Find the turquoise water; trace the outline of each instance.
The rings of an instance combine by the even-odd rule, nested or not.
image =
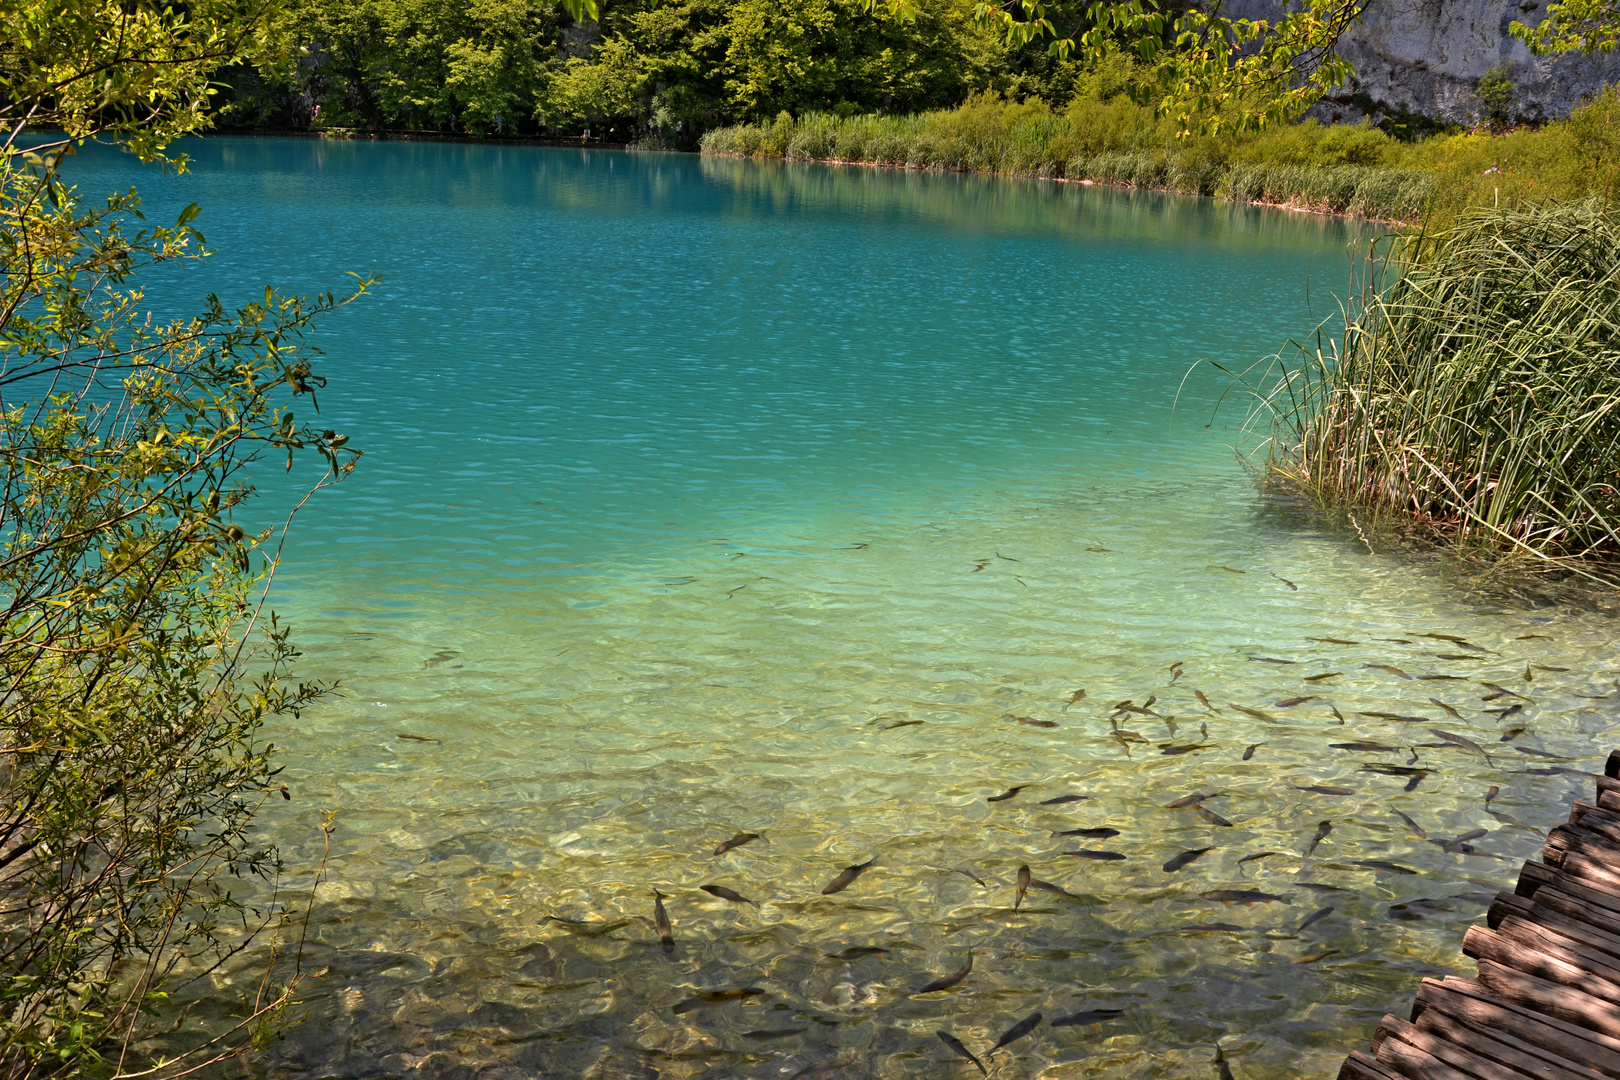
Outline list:
[[[183,311],[207,288],[248,300],[267,282],[302,290],[341,288],[345,270],[383,274],[376,294],[326,322],[324,414],[367,452],[358,472],[299,518],[274,595],[306,648],[306,675],[343,679],[340,697],[274,732],[296,800],[270,823],[295,861],[317,857],[321,809],[338,813],[331,866],[313,921],[308,1017],[249,1071],[281,1076],[730,1077],[969,1075],[934,1034],[949,1029],[980,1055],[1020,1017],[1123,1009],[1095,1026],[1041,1027],[994,1058],[1003,1076],[1215,1076],[1218,1043],[1237,1077],[1324,1076],[1429,974],[1462,970],[1460,931],[1536,849],[1547,825],[1591,782],[1546,768],[1595,769],[1614,724],[1612,622],[1592,612],[1480,597],[1431,564],[1380,550],[1258,490],[1240,461],[1242,409],[1211,410],[1226,381],[1198,360],[1245,366],[1332,313],[1350,267],[1345,223],[1276,211],[1067,185],[565,149],[216,139],[196,144],[191,175],[162,180],[108,155],[79,159],[85,186],[137,183],[166,212],[196,199],[215,260],[153,285],[158,306]],[[1487,712],[1485,680],[1532,700],[1506,722]],[[958,987],[917,998],[911,990],[962,965],[971,950],[974,970]],[[764,993],[676,1014],[698,992],[743,986]],[[676,946],[667,956],[651,923],[654,888],[665,894]],[[1075,895],[1014,896],[1019,866]],[[1397,808],[1438,840],[1486,827],[1468,854],[1414,835]],[[1437,743],[1431,725],[1486,743],[1491,758]],[[1197,791],[1230,828],[1167,804]],[[820,892],[846,865],[875,863],[843,893]],[[1238,888],[1284,898],[1246,905],[1201,895]],[[264,522],[290,490],[271,470]],[[1416,753],[1421,783],[1361,766],[1404,767]],[[758,903],[736,906],[698,888],[725,885]],[[719,857],[709,852],[741,831],[763,837]],[[1174,854],[1208,848],[1180,871],[1161,869]],[[1079,827],[1119,830],[1108,838],[1054,836]],[[863,945],[888,950],[850,960],[826,954]]]

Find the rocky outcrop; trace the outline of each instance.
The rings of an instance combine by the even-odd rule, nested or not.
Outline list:
[[[1376,120],[1389,115],[1412,114],[1453,123],[1474,123],[1484,114],[1474,90],[1483,74],[1505,61],[1518,88],[1516,115],[1526,120],[1561,119],[1586,96],[1620,80],[1620,54],[1537,58],[1508,33],[1512,21],[1535,25],[1545,16],[1546,0],[1371,0],[1361,23],[1344,34],[1337,51],[1357,69],[1354,78],[1311,111],[1323,121],[1353,121],[1369,114]],[[1283,8],[1276,0],[1235,0],[1225,10],[1238,17],[1275,18]]]

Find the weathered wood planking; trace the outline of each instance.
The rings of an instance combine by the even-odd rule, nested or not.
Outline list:
[[[1423,979],[1407,1021],[1387,1014],[1372,1037],[1371,1054],[1352,1052],[1340,1069],[1338,1080],[1620,1080],[1620,750],[1609,754],[1593,803],[1576,801],[1568,822],[1552,829],[1543,848],[1543,862],[1525,864],[1514,890],[1501,892],[1490,907],[1486,927],[1470,927],[1463,940],[1463,951],[1478,962],[1478,978]]]

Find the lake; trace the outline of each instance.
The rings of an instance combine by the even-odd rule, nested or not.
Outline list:
[[[935,1035],[945,1029],[982,1058],[1004,1031],[1038,1010],[1048,1021],[994,1056],[1004,1076],[1218,1077],[1217,1044],[1237,1078],[1331,1076],[1387,1010],[1403,1014],[1420,976],[1470,972],[1460,935],[1591,781],[1615,724],[1613,622],[1597,612],[1478,592],[1437,562],[1388,551],[1257,485],[1243,401],[1219,369],[1242,370],[1332,317],[1350,279],[1357,230],[1342,221],[1203,200],[1038,182],[566,148],[214,138],[192,143],[193,171],[170,179],[103,151],[73,165],[88,192],[139,183],[160,218],[196,200],[214,259],[151,282],[160,311],[189,311],[209,289],[244,303],[270,283],[292,290],[344,289],[348,271],[383,275],[375,293],[322,323],[322,414],[366,452],[357,472],[299,516],[272,596],[306,652],[301,673],[344,684],[319,710],[272,724],[294,800],[267,818],[303,883],[321,851],[320,812],[336,811],[332,856],[311,925],[307,1014],[249,1072],[292,1077],[932,1077],[975,1073]],[[265,469],[261,528],[310,477]],[[654,927],[654,889],[663,894],[675,941],[667,954]],[[913,993],[972,958],[972,972],[948,990]],[[842,892],[822,892],[847,866],[870,863]],[[1431,726],[1476,740],[1489,756],[1440,740]],[[1020,866],[1046,885],[1016,896]],[[1466,850],[1443,841],[1485,828]]]

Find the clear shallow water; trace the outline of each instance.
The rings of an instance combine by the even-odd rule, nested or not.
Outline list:
[[[309,1015],[252,1071],[287,1076],[785,1077],[832,1062],[849,1078],[970,1074],[933,1034],[947,1028],[981,1054],[1018,1018],[1112,1007],[1124,1015],[1094,1027],[1042,1028],[995,1057],[1003,1076],[1214,1076],[1218,1040],[1238,1077],[1324,1075],[1428,974],[1462,969],[1460,931],[1541,839],[1488,813],[1546,825],[1591,781],[1533,768],[1597,769],[1614,724],[1612,621],[1588,612],[1483,601],[1425,565],[1382,554],[1260,494],[1233,454],[1238,411],[1210,414],[1223,382],[1195,359],[1242,365],[1313,327],[1348,272],[1343,223],[1220,204],[1056,185],[568,150],[220,139],[196,145],[193,175],[161,181],[108,156],[79,159],[86,186],[137,182],[164,209],[199,200],[215,259],[206,284],[245,299],[269,281],[305,290],[338,286],[345,269],[384,273],[377,295],[328,321],[326,413],[368,451],[358,473],[302,517],[276,588],[316,675],[343,678],[342,697],[278,731],[296,800],[272,823],[295,859],[316,856],[320,808],[339,812],[330,880],[315,916]],[[1534,700],[1505,722],[1486,712],[1484,679]],[[654,887],[666,894],[677,946],[667,958],[650,923]],[[681,1000],[727,986],[765,994],[676,1015]],[[153,287],[160,306],[190,304],[203,279],[185,274]],[[1437,839],[1487,827],[1470,856],[1416,837],[1397,808]],[[1077,895],[1034,894],[1013,911],[1019,865]],[[919,998],[909,991],[960,966],[971,949],[975,970],[959,987]],[[1492,758],[1432,744],[1431,725],[1486,743]],[[1231,828],[1164,805],[1198,791]],[[1152,713],[1120,716],[1127,745],[1113,738],[1112,705],[1152,698]],[[1253,888],[1285,899],[1244,906],[1200,894]],[[841,868],[876,861],[846,892],[820,895]],[[1361,767],[1407,764],[1417,743],[1420,784]],[[759,902],[739,908],[697,889],[719,883]],[[765,838],[716,858],[712,848],[739,831]],[[854,945],[890,950],[848,963],[825,955]],[[1080,826],[1120,830],[1098,839],[1053,836]],[[1164,861],[1205,846],[1213,849],[1176,873]],[[1365,663],[1464,680],[1416,681]],[[1123,861],[1064,856],[1076,849],[1113,850]],[[1463,636],[1485,654],[1420,634]],[[1401,750],[1334,749],[1360,739]]]

